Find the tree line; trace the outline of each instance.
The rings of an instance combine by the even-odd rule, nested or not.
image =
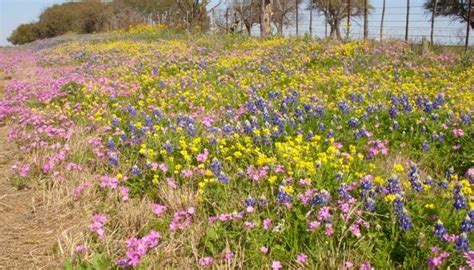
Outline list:
[[[219,31],[231,32],[250,33],[253,26],[260,25],[260,30],[262,37],[274,33],[282,35],[284,27],[295,24],[297,29],[298,11],[303,8],[325,17],[330,29],[330,38],[342,39],[341,28],[346,19],[349,26],[351,17],[364,16],[365,26],[369,14],[373,8],[369,0],[306,0],[305,4],[302,0],[237,0],[225,1],[225,13],[216,15],[214,11],[222,5],[222,0],[210,7],[209,0],[81,0],[51,6],[43,11],[37,22],[19,25],[7,40],[14,44],[24,44],[40,39],[62,35],[69,32],[78,33],[89,33],[111,31],[119,29],[125,29],[136,24],[159,24],[187,29],[191,31],[207,31],[212,23]],[[423,7],[429,15],[450,17],[454,20],[470,23],[471,28],[474,28],[474,21],[472,0],[426,0]]]

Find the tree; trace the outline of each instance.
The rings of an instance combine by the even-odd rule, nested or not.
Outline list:
[[[189,30],[193,29],[197,26],[200,30],[204,31],[208,29],[209,25],[209,19],[206,8],[208,4],[208,0],[175,0],[177,7],[177,16],[183,18],[185,23],[186,23]]]
[[[273,0],[261,0],[260,12],[261,16],[260,21],[261,32],[261,36],[265,37],[271,34],[271,24],[273,12],[272,11]]]
[[[261,5],[260,0],[234,0],[231,4],[231,8],[236,12],[240,19],[241,23],[243,23],[246,29],[246,31],[250,34],[251,29],[253,25],[260,23],[260,19],[261,13],[260,15]]]
[[[293,16],[291,16],[295,13],[296,9],[296,1],[294,0],[273,0],[273,8],[274,12],[273,13],[272,20],[275,25],[277,29],[277,33],[280,35],[284,34],[283,33],[283,27],[289,25],[291,25],[293,21]],[[299,5],[300,1],[302,0],[297,0]]]
[[[52,6],[48,8],[40,15],[38,24],[41,31],[41,37],[46,38],[53,37],[65,34],[68,32],[74,32],[78,33],[81,32],[79,21],[80,18],[78,12],[77,14],[76,9],[80,4],[78,3],[66,3],[61,5],[57,4]]]
[[[20,25],[15,29],[7,40],[10,42],[15,45],[20,45],[32,42],[36,40],[40,39],[40,30],[37,24],[35,23],[30,23],[26,24],[22,24]]]
[[[344,18],[347,18],[348,12],[348,0],[311,0],[312,2],[309,7],[315,9],[319,14],[323,14],[327,20],[330,27],[330,38],[337,38],[338,40],[342,40],[342,37],[340,29],[340,25]],[[364,13],[364,0],[350,0],[350,7],[351,5],[350,12],[351,16],[362,16]],[[368,10],[372,10],[372,6],[368,5]]]
[[[437,0],[437,8],[435,12],[435,16],[441,16],[450,17],[454,20],[458,20],[461,22],[468,22],[469,15],[468,13],[469,7],[469,3],[472,2],[471,15],[471,20],[469,23],[472,29],[474,26],[474,1],[464,0]],[[435,0],[427,0],[424,5],[424,8],[430,12],[434,12],[433,11],[435,4]]]

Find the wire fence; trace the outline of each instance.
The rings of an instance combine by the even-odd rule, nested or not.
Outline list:
[[[409,0],[404,7],[402,1],[392,1],[397,6],[371,6],[367,15],[367,25],[364,24],[364,16],[351,16],[348,25],[346,16],[340,23],[340,32],[344,39],[356,40],[365,38],[377,40],[401,39],[411,43],[420,43],[425,41],[437,45],[463,46],[470,47],[474,45],[474,41],[469,38],[470,30],[469,21],[474,21],[470,14],[474,13],[474,8],[471,3],[472,10],[467,15],[469,19],[463,20],[457,16],[448,17],[438,16],[421,5],[409,5]],[[307,35],[317,38],[327,38],[331,31],[325,17],[313,10],[312,15],[308,9],[308,3],[300,2],[297,17],[295,12],[289,15],[283,30],[283,36],[298,36]],[[230,7],[219,8],[211,11],[211,31],[224,31],[248,34],[247,29],[240,18],[238,13]],[[257,21],[250,28],[250,35],[260,36],[260,27]],[[256,9],[253,14],[259,14],[260,10]],[[278,31],[275,24],[272,32]],[[254,16],[250,11],[250,16]]]

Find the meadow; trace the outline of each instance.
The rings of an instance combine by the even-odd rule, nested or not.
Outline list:
[[[443,50],[422,52],[402,42],[354,42],[340,43],[308,39],[258,38],[174,35],[160,28],[139,27],[126,32],[103,35],[64,37],[36,42],[28,46],[0,51],[0,69],[12,79],[5,84],[4,98],[0,102],[0,120],[9,126],[8,138],[21,149],[22,158],[12,166],[11,181],[19,188],[36,183],[60,199],[63,211],[77,211],[79,227],[61,236],[59,252],[64,269],[113,269],[117,268],[160,269],[468,269],[474,268],[474,193],[474,124],[474,54]]]

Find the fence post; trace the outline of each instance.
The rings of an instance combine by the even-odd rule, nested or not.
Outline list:
[[[470,25],[471,21],[472,5],[472,0],[469,0],[468,15],[467,26],[466,31],[465,48],[465,52],[467,52],[469,44]]]
[[[348,39],[349,38],[350,28],[351,9],[351,0],[348,0],[347,15],[347,24],[346,35],[346,39]]]
[[[369,31],[368,26],[368,0],[364,0],[364,40],[367,40],[368,38]]]
[[[243,1],[241,1],[240,6],[240,31],[243,36],[244,19],[245,15],[244,17]]]
[[[434,4],[432,14],[431,25],[430,42],[431,46],[435,45],[434,44],[434,28],[436,12],[438,0],[434,0]]]
[[[251,0],[250,7],[249,17],[250,23],[249,21],[250,26],[248,35],[251,36],[251,31],[253,24],[253,3]]]
[[[381,16],[380,33],[380,40],[382,43],[383,37],[383,32],[384,20],[385,14],[386,0],[383,0],[382,14]]]
[[[407,0],[407,9],[406,20],[405,37],[405,42],[408,42],[409,23],[410,4],[410,0]]]
[[[299,34],[299,11],[298,13],[299,6],[298,1],[300,0],[295,0],[295,13],[296,27],[295,31],[296,29],[296,36],[300,35]]]
[[[313,4],[312,0],[310,0],[311,5],[310,6],[310,12],[309,10],[310,14],[309,13],[310,17],[309,26],[310,37],[312,37],[312,32],[313,28],[312,30],[313,20]]]
[[[228,19],[229,15],[228,17],[229,13],[228,15],[229,11],[229,8],[226,9],[225,18],[225,25],[226,29],[225,32],[228,33],[229,28]]]
[[[328,32],[327,34],[328,30],[328,24],[327,20],[328,20],[326,16],[325,18],[325,38],[327,38]]]

